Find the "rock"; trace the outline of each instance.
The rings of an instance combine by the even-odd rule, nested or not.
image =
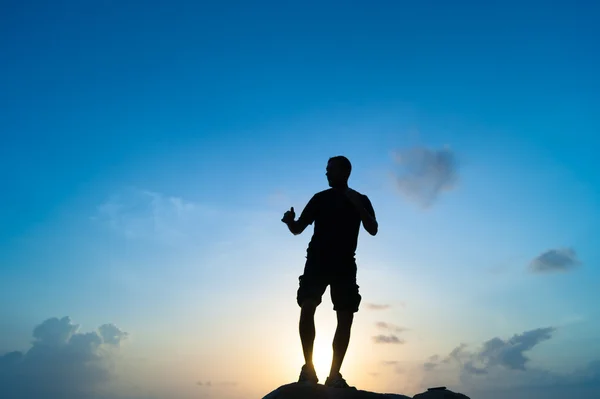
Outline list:
[[[444,387],[436,387],[434,388],[430,388],[425,392],[415,395],[412,399],[470,399],[469,397],[463,394],[454,392],[449,390]]]
[[[320,384],[316,385],[310,385],[295,383],[291,383],[280,387],[263,397],[263,399],[412,399],[408,396],[388,393],[377,393],[355,389],[354,388],[348,389],[330,388]]]

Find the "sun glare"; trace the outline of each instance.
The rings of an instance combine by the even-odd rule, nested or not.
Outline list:
[[[327,341],[324,337],[319,340],[315,340],[315,344],[313,354],[313,361],[320,383],[324,383],[325,379],[329,374],[330,368],[331,367],[332,353],[331,341],[332,337]]]
[[[319,383],[324,383],[330,371],[333,352],[332,347],[332,343],[337,325],[335,312],[332,312],[332,306],[329,296],[329,291],[323,295],[323,301],[315,316],[316,335],[313,350],[313,363],[319,379]]]

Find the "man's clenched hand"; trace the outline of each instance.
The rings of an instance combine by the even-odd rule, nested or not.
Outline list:
[[[289,210],[285,212],[281,221],[285,223],[286,224],[290,224],[288,223],[294,222],[295,218],[295,214],[294,209],[292,206]]]

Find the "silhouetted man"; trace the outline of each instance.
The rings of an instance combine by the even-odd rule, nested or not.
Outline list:
[[[294,235],[302,233],[306,227],[314,222],[314,233],[308,246],[304,273],[299,278],[299,288],[297,292],[297,301],[301,309],[299,330],[305,361],[299,377],[299,382],[318,383],[318,378],[315,371],[312,358],[315,335],[314,315],[328,284],[330,287],[331,299],[337,315],[337,327],[333,341],[333,356],[330,373],[325,383],[327,387],[350,388],[342,376],[340,370],[349,342],[354,313],[358,311],[361,298],[356,280],[357,267],[355,261],[355,254],[361,222],[367,232],[374,236],[378,230],[378,225],[372,205],[368,197],[348,188],[348,181],[351,171],[351,162],[345,156],[337,156],[329,159],[326,170],[326,174],[330,188],[313,195],[296,222],[293,207],[283,215],[282,220]]]

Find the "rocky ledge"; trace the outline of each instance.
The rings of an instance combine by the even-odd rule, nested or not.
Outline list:
[[[280,387],[263,397],[263,399],[470,399],[465,395],[454,392],[442,387],[429,388],[426,392],[420,393],[411,398],[410,396],[390,393],[379,393],[360,390],[353,388],[349,389],[329,388],[321,384],[315,385],[310,385],[295,383],[291,383]]]

